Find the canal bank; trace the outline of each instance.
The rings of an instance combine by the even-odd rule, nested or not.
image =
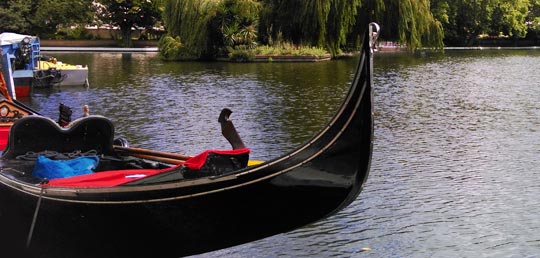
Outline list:
[[[133,41],[133,47],[128,48],[122,47],[120,41],[112,40],[41,40],[41,51],[60,52],[117,52],[121,53],[148,52],[158,52],[158,41],[154,40],[137,40]]]
[[[121,42],[114,40],[41,40],[41,50],[49,52],[67,52],[90,53],[110,52],[113,53],[152,53],[159,52],[158,41],[150,40],[146,41],[133,41],[133,47],[127,48],[121,46]],[[256,55],[253,60],[248,62],[313,62],[328,61],[332,59],[330,54],[318,56],[314,55],[271,55],[265,54],[263,55]],[[226,58],[218,58],[217,61],[234,62],[233,60]]]
[[[158,52],[158,47],[137,47],[133,48],[113,47],[76,47],[64,46],[66,47],[58,46],[42,46],[41,49],[42,51],[57,52],[112,52],[123,53],[154,52]]]

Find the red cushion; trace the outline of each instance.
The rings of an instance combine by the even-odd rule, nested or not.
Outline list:
[[[193,157],[187,160],[184,164],[186,166],[190,169],[194,170],[198,170],[202,168],[204,165],[206,161],[206,159],[209,153],[213,153],[223,155],[239,155],[246,154],[250,152],[250,148],[241,148],[243,149],[229,150],[208,150]]]
[[[152,169],[134,169],[132,170],[123,170],[107,171],[72,177],[66,178],[61,178],[50,180],[45,186],[66,187],[82,188],[105,187],[110,187],[124,184],[164,172],[164,170]]]

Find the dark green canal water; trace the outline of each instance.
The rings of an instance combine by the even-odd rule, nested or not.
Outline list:
[[[540,50],[501,50],[497,51],[448,51],[443,54],[378,53],[375,59],[375,136],[372,169],[364,190],[355,202],[337,215],[295,231],[239,246],[202,255],[198,257],[509,257],[534,257],[540,253],[540,184],[536,182],[540,175]],[[357,58],[318,63],[270,63],[248,64],[189,62],[183,63],[163,62],[152,54],[80,53],[53,53],[66,63],[88,64],[90,68],[90,87],[59,88],[34,91],[31,98],[23,100],[45,115],[57,118],[59,102],[74,107],[74,117],[82,116],[82,105],[90,105],[91,113],[110,117],[115,123],[117,134],[128,138],[132,146],[195,154],[206,149],[229,148],[227,142],[220,135],[217,117],[222,107],[230,107],[234,112],[232,117],[244,141],[252,148],[252,158],[269,159],[287,152],[322,128],[337,109],[349,85]]]

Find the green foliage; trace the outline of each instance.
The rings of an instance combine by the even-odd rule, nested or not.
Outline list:
[[[189,52],[198,58],[208,55],[212,52],[209,42],[209,24],[210,20],[216,12],[220,0],[162,0],[161,5],[163,9],[162,15],[164,24],[168,32],[169,36],[178,37],[182,40],[184,48],[189,49]]]
[[[29,21],[24,17],[30,17],[31,14],[32,2],[25,0],[9,0],[5,3],[0,5],[0,32],[16,32],[25,34],[29,34],[31,26]]]
[[[397,41],[405,44],[411,49],[426,47],[442,48],[443,30],[442,24],[432,15],[430,8],[430,0],[381,0],[374,5],[372,10],[367,9],[367,13],[373,13],[376,21],[382,26],[382,39]]]
[[[228,47],[228,56],[230,61],[239,62],[250,62],[255,60],[256,55],[279,56],[312,56],[321,57],[328,56],[330,53],[324,49],[315,47],[310,47],[306,46],[302,47],[297,47],[291,44],[284,43],[277,46],[259,46],[253,49],[250,49],[245,46]],[[268,61],[273,61],[272,57],[268,57]]]
[[[211,33],[218,35],[212,42],[212,44],[219,48],[229,46],[233,47],[240,46],[245,46],[248,48],[252,48],[256,46],[256,41],[258,37],[256,27],[258,23],[260,8],[260,3],[254,0],[224,0],[217,6],[216,15],[210,20]]]
[[[264,6],[261,16],[260,34],[264,35],[263,40],[268,44],[274,44],[280,34],[285,41],[300,45],[309,45],[326,48],[333,56],[337,55],[341,48],[349,43],[357,43],[360,36],[367,24],[368,16],[375,19],[384,29],[384,35],[386,39],[395,40],[406,44],[412,49],[423,47],[442,47],[443,32],[441,23],[434,18],[430,11],[430,0],[292,0],[288,1],[274,0],[263,0]]]
[[[278,46],[261,46],[257,47],[254,51],[257,55],[286,55],[301,56],[305,55],[322,57],[331,54],[323,48],[303,46],[305,47],[295,47],[294,45],[285,43]]]
[[[174,37],[166,35],[161,38],[161,39],[158,45],[160,51],[159,52],[160,56],[163,60],[172,61],[179,61],[194,60],[200,58],[193,54],[189,49],[185,48],[181,41],[180,37]]]
[[[131,47],[132,43],[131,34],[133,27],[141,27],[148,28],[154,26],[160,17],[160,13],[158,11],[157,4],[150,0],[100,0],[100,1],[104,8],[98,11],[100,20],[105,23],[110,23],[108,24],[119,26],[122,33],[123,42],[125,47]]]
[[[325,40],[328,50],[331,52],[332,56],[338,56],[342,46],[346,44],[347,38],[350,33],[359,34],[358,32],[352,31],[357,20],[358,15],[358,11],[362,5],[360,0],[351,0],[347,1],[334,1],[330,8],[328,19],[326,22],[326,27]]]
[[[72,1],[54,0],[39,0],[35,1],[21,0],[10,0],[0,7],[0,30],[5,31],[9,31],[33,35],[37,34],[44,38],[54,38],[57,30],[75,25],[90,23],[92,20],[94,12],[92,2],[92,0],[76,0]]]
[[[91,37],[88,33],[88,31],[81,25],[79,25],[72,28],[62,28],[58,29],[55,35],[56,40],[57,39],[68,39],[72,40],[85,39],[90,39]]]
[[[237,47],[229,50],[228,52],[229,60],[235,62],[251,62],[255,60],[255,55],[254,51],[244,46],[239,46]]]
[[[219,53],[228,53],[227,46],[234,49],[240,46],[244,46],[248,48],[256,47],[257,33],[256,29],[259,15],[260,3],[254,0],[163,0],[160,4],[163,9],[163,19],[169,35],[175,37],[179,37],[183,43],[183,47],[199,58],[215,56]]]
[[[532,34],[537,34],[540,30],[540,0],[530,0],[529,12],[527,15],[526,20],[528,23],[528,31],[534,33]]]
[[[356,21],[358,7],[361,6],[361,0],[292,0],[288,1],[272,0],[263,0],[264,7],[261,13],[261,25],[259,32],[264,36],[262,37],[263,43],[270,44],[279,43],[281,39],[288,42],[299,45],[309,45],[326,48],[334,55],[338,52],[340,47],[346,42],[347,37]]]
[[[493,11],[491,18],[491,23],[490,30],[487,32],[493,35],[505,34],[512,37],[521,38],[525,37],[527,30],[527,26],[525,20],[527,14],[529,10],[529,0],[500,0],[498,5],[494,6]]]
[[[74,25],[87,23],[91,22],[93,17],[92,0],[65,1],[61,0],[40,0],[37,5],[36,10],[32,17],[28,17],[33,25],[35,25],[38,29],[38,33],[40,33],[42,37],[53,37],[58,29],[68,27]]]
[[[528,19],[535,19],[529,12],[529,6],[534,7],[538,0],[480,0],[476,1],[462,0],[431,0],[432,5],[431,9],[434,15],[442,24],[444,28],[445,41],[448,45],[459,46],[464,46],[473,44],[477,37],[482,34],[489,34],[495,36],[503,35],[518,38],[524,37],[526,35]]]
[[[326,49],[335,57],[343,47],[352,48],[359,45],[360,35],[365,28],[367,20],[375,20],[382,26],[382,39],[402,42],[412,49],[423,47],[443,47],[442,38],[447,45],[470,45],[480,35],[504,36],[516,38],[523,38],[529,33],[540,33],[540,0],[332,0],[74,0],[70,1],[58,0],[5,0],[0,3],[0,32],[7,31],[36,35],[45,38],[64,38],[71,39],[87,37],[82,25],[96,22],[100,24],[107,23],[121,27],[125,46],[131,46],[131,27],[152,27],[163,15],[165,28],[173,39],[179,37],[182,43],[182,56],[188,59],[215,56],[219,53],[227,54],[228,46],[234,49],[238,47],[254,48],[260,43],[273,46],[288,42],[294,46],[312,46]],[[104,8],[96,9],[94,2],[100,2]]]

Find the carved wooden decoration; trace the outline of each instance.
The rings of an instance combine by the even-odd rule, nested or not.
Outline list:
[[[6,100],[1,100],[0,103],[0,126],[10,125],[14,122],[21,118],[30,114],[29,112],[16,106],[12,103]]]

